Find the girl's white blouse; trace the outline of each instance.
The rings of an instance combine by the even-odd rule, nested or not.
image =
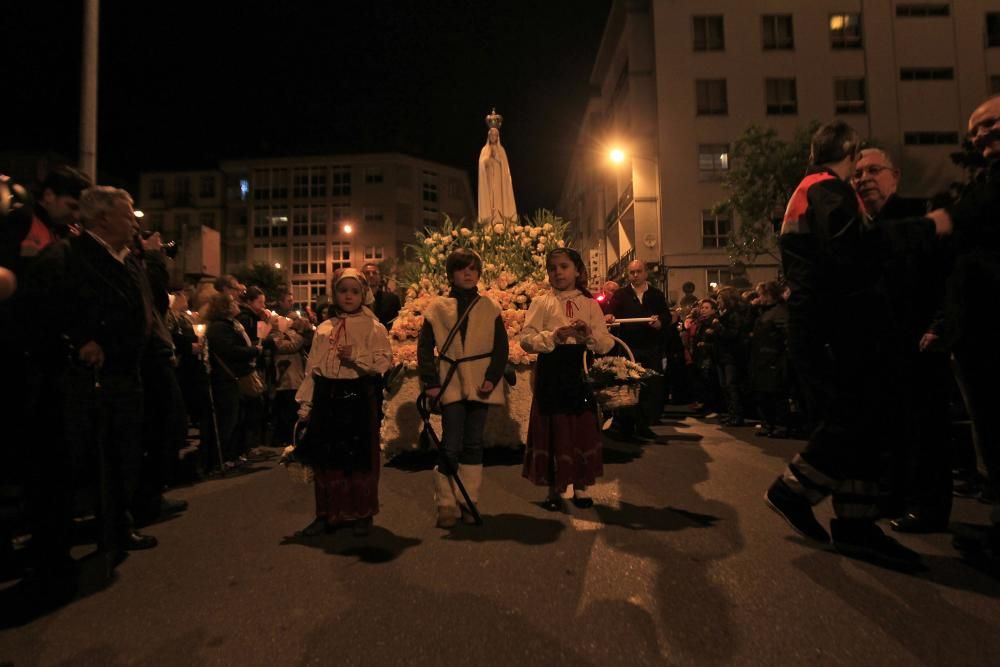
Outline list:
[[[316,330],[310,350],[305,371],[305,377],[296,394],[296,399],[300,404],[300,416],[306,416],[311,408],[314,388],[313,374],[332,379],[354,379],[365,375],[385,373],[391,366],[392,352],[387,332],[384,326],[365,312],[334,317],[323,322]],[[346,345],[352,346],[351,358],[343,361],[338,354],[338,348]]]
[[[533,353],[542,353],[554,351],[556,344],[554,333],[558,328],[569,325],[578,319],[584,322],[591,328],[591,336],[585,340],[568,339],[566,343],[584,343],[589,349],[601,354],[607,353],[615,344],[607,328],[602,310],[595,299],[585,296],[577,289],[563,291],[554,290],[550,293],[536,297],[532,301],[520,334],[520,344],[525,351]]]

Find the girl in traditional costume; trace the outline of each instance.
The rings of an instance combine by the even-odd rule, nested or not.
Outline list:
[[[391,350],[387,331],[366,306],[367,281],[356,269],[345,269],[334,281],[334,304],[332,316],[318,327],[314,335],[303,381],[296,395],[300,418],[308,423],[305,435],[295,451],[295,457],[314,470],[316,520],[301,532],[307,536],[314,536],[348,522],[353,522],[355,535],[367,535],[371,528],[373,517],[379,510],[378,487],[380,468],[381,376],[391,366]]]
[[[477,285],[482,269],[482,261],[478,254],[468,249],[457,249],[448,256],[445,267],[452,287],[449,295],[435,298],[424,312],[424,323],[418,339],[418,365],[423,389],[433,407],[439,405],[442,416],[442,441],[437,465],[433,471],[438,527],[453,528],[461,517],[465,523],[476,523],[451,477],[457,471],[473,503],[477,503],[482,480],[483,434],[489,405],[503,405],[505,397],[501,382],[508,357],[508,339],[499,306],[489,298],[478,295]]]
[[[585,491],[603,472],[600,431],[595,400],[584,374],[583,357],[586,352],[607,353],[614,345],[599,304],[586,289],[586,270],[578,252],[568,248],[558,248],[548,252],[546,266],[552,293],[533,298],[521,333],[520,344],[526,351],[538,353],[523,475],[537,485],[548,486],[549,493],[542,507],[555,512],[563,507],[561,495],[569,484],[573,485],[573,502],[577,507],[588,508],[594,504]]]

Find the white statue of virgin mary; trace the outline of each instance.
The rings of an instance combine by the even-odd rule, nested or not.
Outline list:
[[[516,218],[516,210],[508,159],[499,137],[499,129],[503,118],[494,111],[486,117],[486,122],[489,127],[487,142],[482,149],[479,157],[478,212],[479,219],[486,220]]]

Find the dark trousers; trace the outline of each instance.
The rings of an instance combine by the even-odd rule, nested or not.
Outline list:
[[[39,546],[50,554],[67,553],[71,544],[75,494],[83,490],[91,502],[102,527],[98,545],[108,550],[120,547],[116,541],[123,539],[131,529],[132,521],[129,512],[139,480],[142,457],[140,438],[142,423],[143,395],[139,376],[100,375],[100,387],[95,386],[95,374],[90,369],[73,369],[60,376],[54,386],[54,401],[42,407],[42,414],[61,426],[47,431],[54,439],[48,442],[56,450],[49,455],[52,466],[51,485],[40,484],[38,490],[52,495],[51,499],[41,501],[41,520],[48,524]],[[62,414],[61,420],[50,412],[54,408]],[[60,455],[66,456],[64,463],[54,460]]]
[[[789,428],[789,407],[787,393],[755,391],[757,409],[762,421],[763,426],[771,428]]]
[[[298,419],[298,404],[295,399],[296,389],[289,389],[276,391],[272,403],[272,409],[274,421],[273,443],[279,445],[287,445],[292,443],[294,426]]]
[[[636,362],[648,369],[655,371],[658,375],[647,380],[640,388],[638,404],[631,408],[623,409],[616,418],[623,433],[629,434],[647,429],[660,418],[663,411],[664,399],[664,393],[662,371],[662,354],[657,350],[633,349]]]
[[[892,439],[889,473],[889,506],[915,512],[932,522],[947,522],[951,511],[952,501],[951,457],[952,453],[949,412],[949,391],[951,380],[951,371],[947,355],[941,351],[917,352],[914,341],[912,353],[905,355],[899,367],[899,381],[895,391],[890,394],[898,399],[893,415],[898,417],[899,436]]]
[[[207,463],[211,460],[212,464],[205,467],[214,467],[215,461],[218,457],[218,451],[221,446],[223,461],[234,461],[240,455],[237,430],[240,417],[240,396],[238,386],[235,380],[222,379],[221,381],[213,381],[211,386],[212,392],[212,406],[214,410],[215,424],[211,423],[211,413],[205,417],[209,420],[208,428],[203,427],[202,432],[203,436],[208,432],[211,436],[207,442],[204,438],[200,447],[205,450],[202,455],[202,461]],[[215,440],[217,427],[218,445]]]
[[[956,375],[973,427],[973,439],[977,454],[985,467],[995,498],[1000,498],[1000,415],[996,401],[998,379],[1000,372],[1000,358],[995,341],[983,341],[982,345],[957,346],[954,353]],[[1000,505],[995,502],[993,506],[992,519],[995,524],[1000,524]]]
[[[443,405],[441,409],[442,417],[442,447],[439,451],[438,467],[443,472],[456,470],[458,464],[473,465],[481,465],[483,460],[483,435],[488,409],[488,404],[470,400],[463,400]]]
[[[878,517],[879,476],[882,469],[882,457],[891,434],[885,427],[893,421],[885,414],[884,388],[878,383],[883,371],[883,344],[877,337],[864,331],[848,329],[851,321],[831,318],[825,322],[814,320],[806,322],[790,320],[789,333],[790,356],[810,404],[810,412],[818,417],[818,424],[801,454],[790,464],[784,480],[794,489],[815,504],[832,493],[835,512],[839,518],[872,520]]]
[[[742,400],[741,395],[743,371],[741,367],[735,363],[726,362],[717,365],[719,381],[726,403],[726,410],[730,420],[741,420],[743,416]]]
[[[168,358],[148,359],[143,365],[144,407],[142,429],[142,443],[144,451],[141,474],[132,513],[145,520],[154,518],[158,513],[164,487],[174,479],[180,450],[184,444],[186,436],[186,418],[183,407],[183,398],[174,369]]]

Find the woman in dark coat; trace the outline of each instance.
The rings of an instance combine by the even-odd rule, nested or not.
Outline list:
[[[230,468],[241,465],[237,436],[240,419],[240,397],[238,379],[254,371],[259,348],[253,345],[243,326],[234,320],[239,311],[239,305],[228,294],[218,293],[211,297],[205,311],[204,318],[208,323],[206,335],[210,357],[211,372],[210,377],[214,412],[225,467]],[[210,450],[204,453],[209,457],[216,452]],[[213,429],[204,429],[208,433]]]

